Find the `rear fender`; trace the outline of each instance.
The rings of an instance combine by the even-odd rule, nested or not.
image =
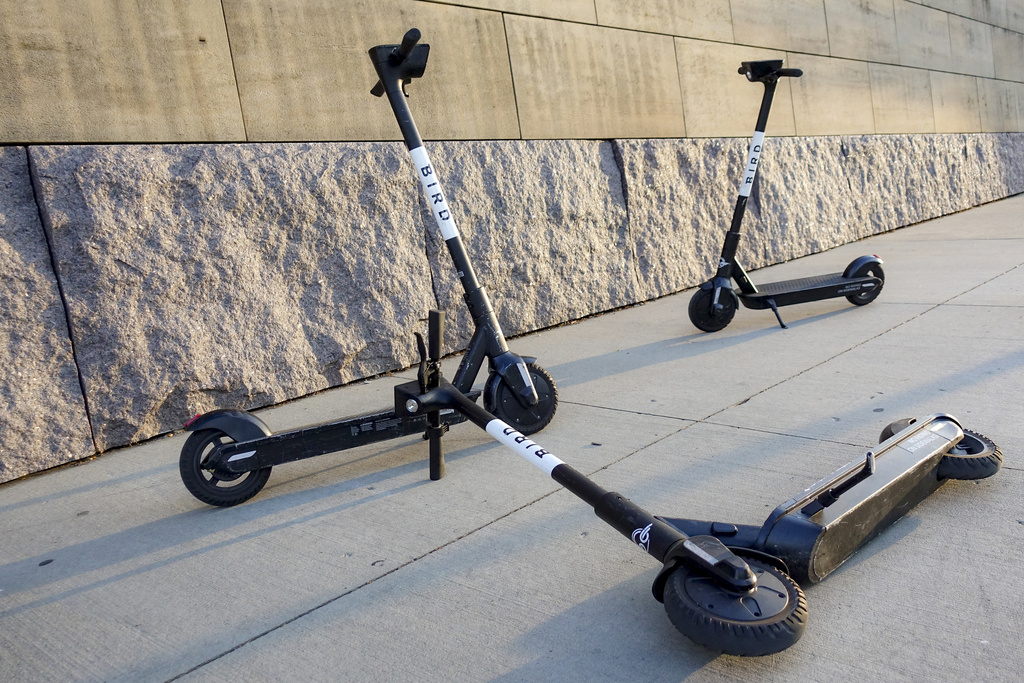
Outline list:
[[[872,255],[866,255],[856,259],[848,265],[843,274],[843,277],[849,278],[854,276],[855,273],[865,266],[872,264],[882,265],[883,261],[879,257]]]
[[[222,431],[237,442],[248,441],[271,435],[271,431],[265,423],[257,417],[243,410],[229,409],[218,409],[195,417],[184,426],[187,431],[199,431],[205,429],[216,429]]]

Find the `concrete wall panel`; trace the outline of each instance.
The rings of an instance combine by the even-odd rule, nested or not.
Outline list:
[[[791,83],[796,131],[798,135],[833,135],[843,133],[875,133],[868,63],[862,62],[800,55],[792,57],[789,61],[792,66],[803,69],[804,75]]]
[[[785,59],[784,52],[679,38],[675,41],[688,137],[750,136],[753,131],[764,89],[760,83],[751,83],[736,72],[743,61],[766,59]],[[782,136],[795,134],[790,79],[782,79],[776,91],[767,131],[769,135]]]
[[[506,12],[511,13],[585,23],[593,23],[597,21],[595,13],[594,0],[558,0],[553,2],[549,0],[426,0],[432,2]]]
[[[823,55],[829,55],[829,38],[823,0],[731,0],[734,34],[736,43]]]
[[[224,5],[249,139],[253,141],[296,140],[400,140],[399,132],[388,104],[368,94],[377,79],[366,52],[372,45],[398,43],[408,28],[416,26],[432,48],[426,74],[410,86],[414,113],[426,139],[505,138],[520,137],[501,14],[440,4],[403,2],[399,0],[293,0],[285,4],[266,0],[225,0]]]
[[[825,5],[831,56],[895,64],[900,63],[895,18],[892,0],[862,0],[856,3],[845,0],[825,0]]]
[[[994,68],[994,74],[995,78],[1024,82],[1024,34],[999,28],[993,28],[992,41]]]
[[[523,138],[529,139],[562,138],[675,137],[686,135],[673,40],[667,36],[508,15],[505,20]]]
[[[634,0],[595,0],[599,24],[656,33],[667,33],[675,36],[690,37],[723,42],[733,42],[732,20],[729,0],[649,0],[639,3]]]
[[[935,133],[935,125],[929,72],[920,69],[878,64],[869,64],[873,113],[876,133],[882,134],[905,133]]]
[[[934,72],[929,72],[935,125],[935,132],[940,133],[975,132],[981,131],[981,123],[977,79],[971,76]]]
[[[983,79],[979,79],[978,85],[982,132],[1009,132],[1020,131],[1024,125],[1024,84],[1002,81]]]
[[[6,142],[144,141],[243,140],[245,136],[231,64],[231,56],[219,0],[180,0],[176,2],[126,3],[109,0],[28,0],[0,3],[0,71],[5,77],[0,93],[0,140]]]
[[[956,16],[951,14],[948,18],[949,25],[952,65],[952,70],[956,72],[986,77],[994,77],[992,29],[990,25]]]
[[[900,63],[905,66],[911,66],[946,71],[954,70],[951,55],[948,13],[903,0],[894,0],[894,5],[899,45]]]

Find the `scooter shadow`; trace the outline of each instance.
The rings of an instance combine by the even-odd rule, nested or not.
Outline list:
[[[675,362],[742,345],[775,334],[781,333],[849,312],[852,309],[839,309],[811,316],[787,323],[789,330],[785,330],[777,326],[763,327],[736,334],[711,334],[700,332],[672,339],[668,339],[637,346],[621,348],[615,351],[595,356],[590,356],[548,367],[560,388],[573,386],[671,362]]]
[[[696,673],[721,656],[689,640],[675,629],[661,605],[653,599],[650,587],[658,570],[651,570],[640,574],[564,611],[518,637],[517,644],[532,661],[491,680],[502,683],[544,681],[581,682],[641,679],[648,683],[669,682],[676,683]]]
[[[300,525],[410,491],[429,483],[427,459],[418,457],[386,469],[374,468],[372,472],[351,476],[324,486],[294,488],[293,483],[306,479],[323,477],[329,472],[355,466],[365,469],[371,462],[420,443],[415,436],[382,450],[272,484],[261,492],[261,496],[247,503],[229,508],[203,507],[176,514],[87,541],[70,545],[39,555],[0,566],[0,580],[6,598],[47,585],[60,582],[154,554],[161,554],[161,559],[2,611],[0,619],[15,615],[167,566],[295,526]],[[364,488],[367,495],[257,528],[247,532],[195,548],[194,544],[204,539],[223,538],[231,529],[283,514],[296,507],[309,505]],[[489,440],[482,444],[468,446],[445,456],[450,463],[497,446]],[[388,481],[409,475],[416,475],[416,481],[379,491],[377,487]],[[169,556],[162,552],[179,546],[191,548]],[[426,456],[425,443],[421,451]],[[182,496],[188,495],[182,487]]]

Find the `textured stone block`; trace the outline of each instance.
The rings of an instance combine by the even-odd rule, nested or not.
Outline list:
[[[504,333],[509,337],[644,300],[637,283],[636,259],[632,250],[620,172],[610,142],[564,141],[520,141],[428,144],[428,148],[477,275],[488,292]],[[430,221],[428,247],[437,299],[446,314],[448,350],[464,347],[474,332],[448,252],[423,203],[423,222]]]
[[[929,72],[925,70],[872,63],[868,65],[870,74],[872,103],[875,132],[881,134],[906,133],[927,133],[935,131],[934,112]]]
[[[734,209],[748,141],[744,139],[666,140],[618,141],[627,186],[631,233],[636,241],[637,267],[648,297],[660,296],[696,285],[713,274]],[[758,268],[837,246],[871,233],[858,197],[851,193],[842,165],[838,138],[767,138],[758,177],[744,213],[738,259],[749,269]]]
[[[398,43],[411,26],[421,29],[424,43],[432,45],[426,74],[410,86],[414,112],[427,137],[437,139],[519,138],[519,128],[501,14],[462,7],[397,0],[293,0],[283,3],[266,0],[225,0],[224,6],[248,137],[250,141],[311,140],[392,140],[401,139],[388,103],[368,94],[378,79],[366,51],[374,45]]]
[[[0,270],[3,274],[3,285],[0,289],[0,363],[4,367],[0,378],[0,482],[89,456],[95,452],[78,377],[64,310],[31,186],[26,149],[19,147],[0,148]]]
[[[887,231],[964,209],[986,201],[979,192],[983,172],[978,154],[969,144],[979,136],[912,135],[908,136],[843,136],[842,141],[843,168],[853,193],[862,204],[871,222],[863,236]]]
[[[729,0],[649,0],[639,3],[634,0],[595,0],[598,22],[602,25],[656,33],[666,33],[676,36],[689,37],[731,43],[734,38]]]
[[[634,243],[642,300],[654,298],[690,287],[701,282],[716,263],[729,222],[742,170],[746,141],[739,139],[682,139],[678,140],[615,140],[625,180],[631,237]]]
[[[102,450],[179,428],[190,415],[217,407],[256,408],[411,364],[417,358],[412,333],[433,303],[418,202],[419,187],[403,146],[395,143],[210,145],[32,148],[44,214],[65,296],[97,446]]]
[[[823,0],[731,0],[735,43],[823,55],[829,55],[829,38]]]
[[[767,59],[785,59],[786,53],[755,48],[679,38],[675,41],[687,134],[691,137],[716,137],[749,136],[753,133],[764,89],[760,83],[751,83],[736,72],[743,61]],[[768,135],[793,135],[795,131],[790,86],[790,78],[780,80],[775,94],[768,129]]]
[[[868,65],[863,62],[801,55],[790,60],[792,66],[803,69],[805,75],[792,81],[791,85],[796,131],[800,136],[862,133],[874,133],[874,124],[871,97],[871,88]]]
[[[999,28],[992,28],[992,45],[994,68],[994,74],[996,78],[1020,82],[1024,81],[1024,34]]]
[[[951,52],[951,65],[954,72],[987,77],[994,77],[992,30],[990,25],[954,15],[948,15]]]
[[[3,92],[0,96],[0,142],[135,141],[244,140],[244,129],[232,70],[231,57],[219,0],[181,0],[176,2],[118,3],[93,0],[26,1],[0,3],[0,70],[4,75]]]
[[[827,16],[829,44],[832,56],[844,58],[894,64],[899,63],[899,55],[894,12],[892,0],[862,0],[853,3],[848,0],[825,0],[825,11]]]
[[[671,37],[616,29],[508,15],[505,20],[522,135],[526,139],[568,138],[572,139],[591,138],[683,136],[685,131],[673,41]]]
[[[929,71],[935,126],[935,131],[939,133],[974,132],[981,132],[981,123],[977,81],[976,77]]]
[[[955,71],[952,64],[948,17],[947,13],[904,0],[894,0],[894,5],[899,45],[900,63],[905,66],[912,66],[942,71]]]

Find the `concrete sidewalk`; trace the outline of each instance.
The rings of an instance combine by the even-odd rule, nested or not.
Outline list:
[[[259,496],[235,508],[213,509],[192,498],[178,479],[177,457],[186,435],[180,433],[0,487],[0,681],[519,680],[772,680],[1017,680],[1024,669],[1021,561],[1024,534],[1021,411],[1024,381],[1024,195],[753,273],[755,282],[833,272],[864,252],[884,258],[887,284],[878,300],[865,308],[834,300],[781,309],[790,329],[779,329],[770,311],[739,310],[731,326],[712,336],[695,331],[686,314],[690,292],[514,340],[512,349],[537,357],[555,378],[561,397],[558,415],[536,440],[571,465],[657,514],[760,524],[772,508],[874,445],[881,428],[897,418],[947,412],[999,443],[1007,460],[1000,474],[978,482],[950,482],[822,583],[806,588],[811,620],[799,644],[778,655],[754,659],[715,655],[680,636],[649,591],[659,565],[595,517],[584,504],[467,424],[455,427],[446,439],[449,475],[439,483],[427,480],[426,444],[413,437],[278,467]],[[275,431],[389,405],[392,385],[415,376],[409,372],[259,411]]]

